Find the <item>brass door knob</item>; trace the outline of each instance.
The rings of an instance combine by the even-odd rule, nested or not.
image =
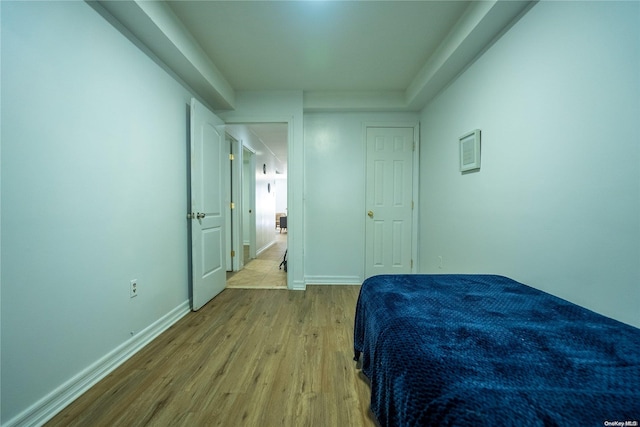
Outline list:
[[[371,218],[375,217],[374,216],[374,215],[373,211],[368,211],[367,215]]]

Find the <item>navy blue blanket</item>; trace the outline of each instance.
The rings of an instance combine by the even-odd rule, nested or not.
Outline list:
[[[604,426],[616,422],[639,425],[640,419],[640,330],[598,314],[561,299],[501,276],[475,275],[398,275],[371,277],[363,283],[357,304],[354,334],[355,355],[371,385],[371,408],[381,426],[465,425],[470,426]]]

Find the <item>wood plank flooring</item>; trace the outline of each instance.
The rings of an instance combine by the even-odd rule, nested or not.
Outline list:
[[[245,266],[241,271],[233,273],[227,272],[227,288],[256,289],[287,289],[287,274],[283,269],[279,268],[283,258],[284,254],[287,249],[287,234],[280,234],[276,233],[273,245],[263,252],[255,259],[245,261]]]
[[[198,312],[190,313],[51,420],[47,426],[275,426],[352,427],[377,425],[369,409],[370,389],[363,376],[356,368],[352,353],[354,312],[359,286],[311,286],[305,291],[284,291],[245,289],[226,289]]]

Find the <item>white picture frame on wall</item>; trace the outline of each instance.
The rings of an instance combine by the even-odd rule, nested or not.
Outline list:
[[[481,132],[478,128],[474,130],[466,133],[459,138],[460,172],[466,172],[480,169],[481,137]]]

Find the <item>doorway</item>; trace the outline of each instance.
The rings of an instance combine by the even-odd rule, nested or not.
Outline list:
[[[227,271],[228,286],[232,285],[229,280],[245,270],[255,270],[257,266],[267,261],[274,262],[274,257],[281,258],[280,249],[284,252],[287,246],[287,228],[278,228],[277,218],[287,215],[287,195],[288,185],[286,177],[288,150],[288,123],[277,122],[267,123],[227,123],[226,130],[230,137],[237,142],[236,150],[232,151],[232,168],[238,171],[232,176],[230,192],[232,196],[233,215],[237,222],[231,224],[232,234],[238,236],[235,240],[234,254],[237,261]],[[278,284],[271,283],[268,288],[287,287],[286,274]],[[277,271],[280,262],[280,258],[276,266]]]

